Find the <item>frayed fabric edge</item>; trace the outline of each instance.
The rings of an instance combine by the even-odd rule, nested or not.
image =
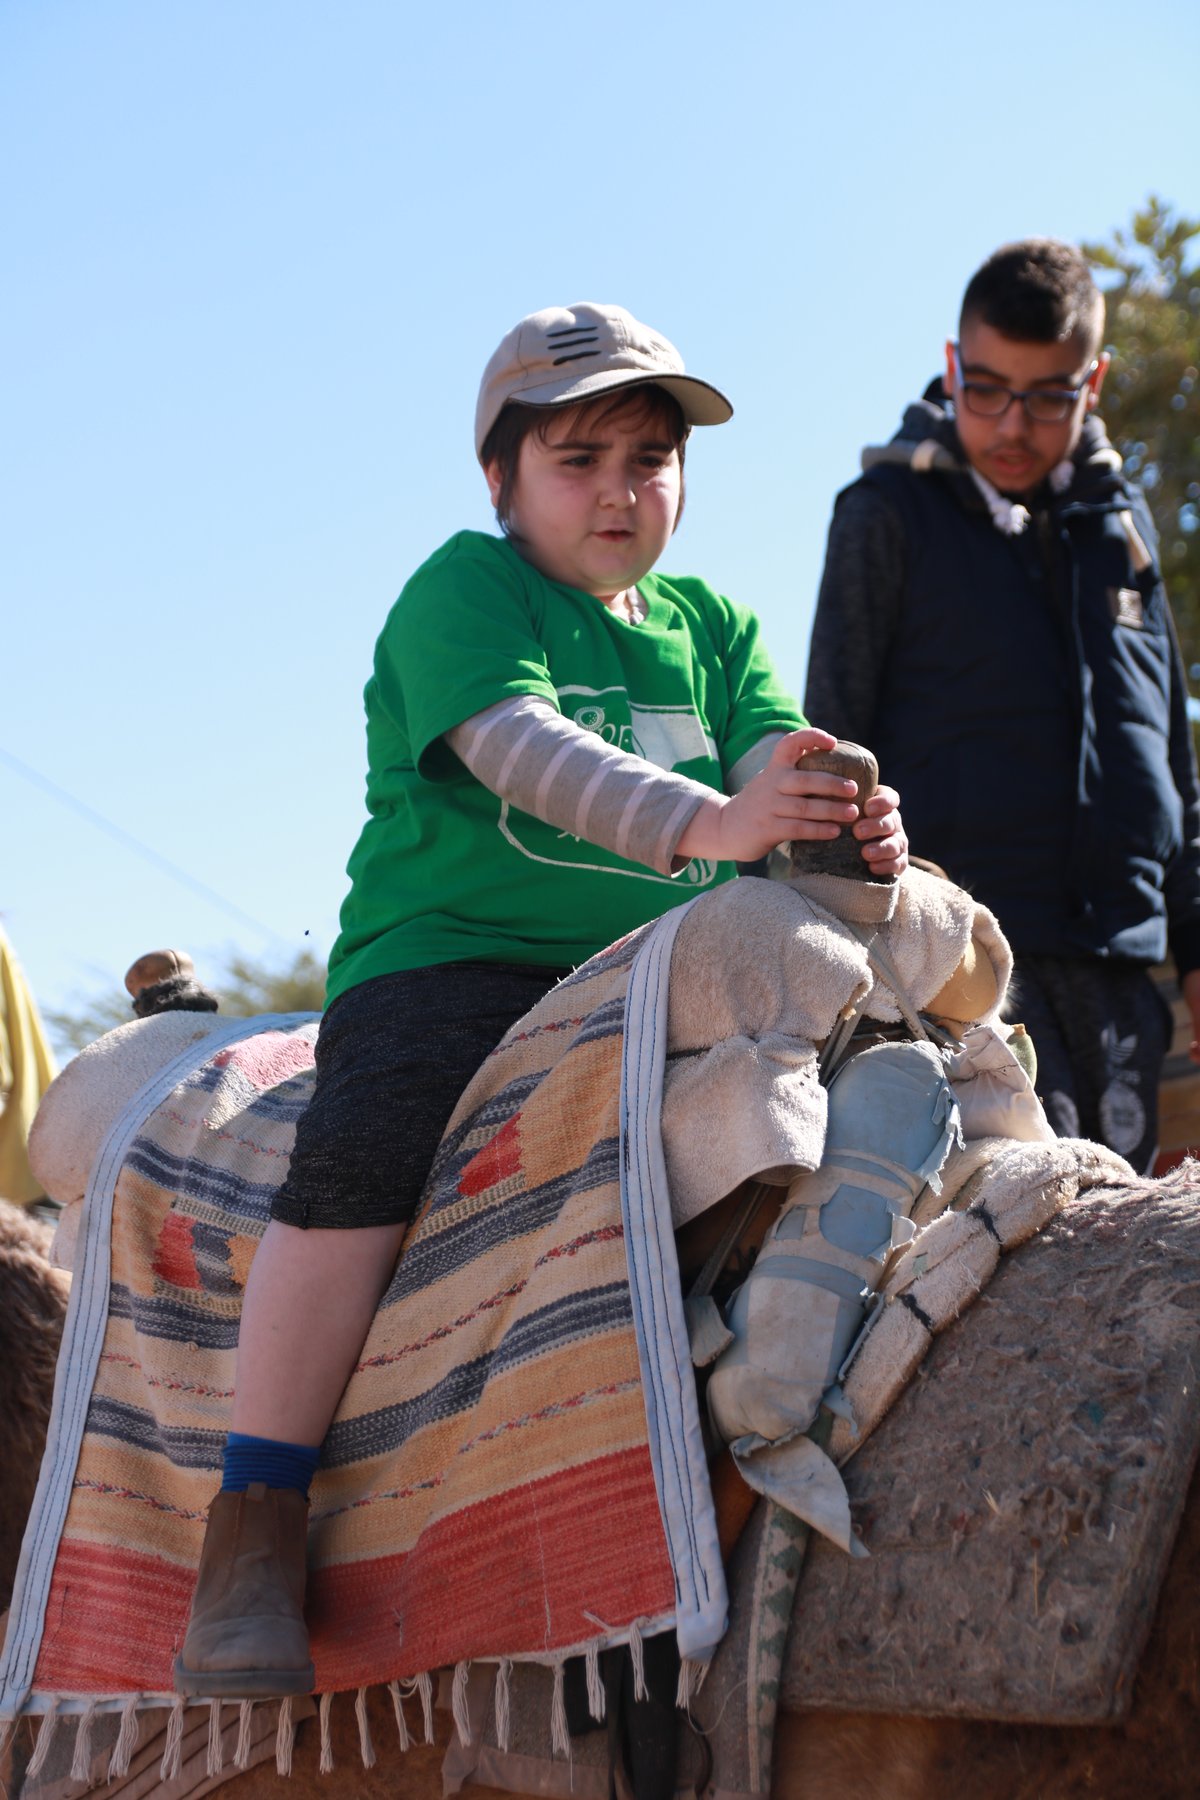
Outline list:
[[[128,1774],[133,1754],[137,1747],[140,1734],[141,1695],[130,1696],[122,1710],[118,1736],[111,1755],[108,1770],[108,1779],[110,1783],[116,1778],[123,1777]]]
[[[37,1717],[53,1710],[64,1719],[90,1712],[94,1714],[139,1712],[210,1706],[210,1696],[181,1697],[175,1690],[143,1690],[118,1694],[54,1693],[38,1690],[29,1692],[18,1706],[0,1715],[0,1730],[22,1718]],[[599,1628],[596,1634],[549,1651],[512,1656],[501,1652],[475,1655],[465,1661],[487,1665],[527,1665],[552,1669],[560,1661],[591,1656],[628,1645],[636,1659],[640,1652],[633,1649],[634,1643],[672,1630],[675,1624],[674,1613],[640,1617],[623,1626],[612,1626],[595,1614],[585,1612],[584,1617]],[[363,1687],[389,1687],[394,1680],[405,1700],[420,1696],[426,1724],[432,1725],[434,1671],[365,1683],[353,1683],[329,1692],[355,1694]],[[704,1659],[689,1659],[701,1671],[709,1666]],[[272,1703],[275,1697],[264,1696],[254,1704]],[[235,1705],[241,1702],[226,1697],[222,1704]],[[322,1696],[315,1690],[311,1696],[315,1704]]]
[[[152,1709],[167,1712],[166,1737],[159,1777],[166,1782],[179,1772],[185,1713],[191,1708],[208,1708],[207,1768],[211,1778],[225,1772],[224,1704],[239,1706],[237,1743],[231,1761],[237,1770],[249,1766],[254,1700],[224,1702],[204,1695],[186,1699],[175,1693],[143,1691],[130,1696],[29,1693],[10,1718],[0,1720],[0,1741],[11,1734],[20,1718],[41,1719],[29,1772],[35,1773],[45,1765],[57,1728],[76,1722],[72,1762],[73,1779],[85,1779],[97,1716],[118,1713],[122,1719],[107,1771],[109,1780],[126,1773],[139,1739],[141,1714]],[[595,1618],[604,1633],[552,1653],[517,1657],[483,1656],[470,1660],[496,1667],[495,1720],[500,1749],[506,1749],[510,1733],[510,1682],[513,1668],[522,1664],[549,1669],[555,1679],[548,1724],[553,1752],[570,1754],[566,1737],[563,1674],[567,1659],[584,1658],[589,1713],[598,1722],[604,1718],[604,1693],[599,1677],[599,1654],[604,1649],[627,1647],[631,1655],[636,1695],[645,1695],[643,1640],[673,1627],[670,1615],[614,1628]],[[391,1699],[400,1749],[404,1753],[417,1742],[404,1711],[405,1700],[420,1700],[424,1744],[435,1744],[432,1671],[311,1695],[319,1713],[319,1771],[330,1774],[334,1769],[331,1712],[335,1693],[353,1694],[363,1767],[372,1768],[378,1760],[366,1718],[370,1687],[386,1689]],[[296,1726],[290,1698],[280,1698],[274,1762],[279,1776],[292,1775]],[[461,1741],[471,1744],[471,1729],[466,1704],[466,1684],[470,1661],[453,1664],[452,1716]],[[685,1711],[705,1679],[709,1663],[685,1657],[680,1668],[675,1704]]]
[[[185,1704],[184,1698],[180,1695],[170,1710],[163,1756],[160,1763],[160,1781],[165,1783],[175,1778],[181,1771]]]

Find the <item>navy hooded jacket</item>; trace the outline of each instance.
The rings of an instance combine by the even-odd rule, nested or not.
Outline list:
[[[1158,962],[1170,941],[1181,973],[1200,965],[1200,803],[1182,667],[1145,500],[1127,484],[1098,418],[1089,416],[1060,492],[1047,483],[1029,497],[1026,528],[1006,534],[970,472],[937,385],[906,416],[890,446],[864,452],[864,475],[837,498],[813,634],[805,712],[814,724],[868,745],[879,758],[882,778],[898,788],[913,853],[936,861],[996,913],[1016,952]]]

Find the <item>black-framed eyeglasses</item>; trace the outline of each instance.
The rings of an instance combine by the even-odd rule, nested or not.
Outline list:
[[[977,417],[1002,418],[1014,401],[1021,401],[1028,419],[1037,423],[1062,423],[1067,419],[1099,366],[1098,359],[1094,360],[1078,384],[1070,388],[1036,388],[1017,391],[999,383],[964,377],[959,346],[955,345],[953,350],[956,378],[965,408]]]

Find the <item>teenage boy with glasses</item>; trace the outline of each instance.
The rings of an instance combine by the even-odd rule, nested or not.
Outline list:
[[[1153,1162],[1157,1133],[1156,1093],[1170,1022],[1145,970],[1171,948],[1200,1043],[1200,803],[1181,663],[1145,499],[1128,484],[1096,410],[1109,358],[1101,352],[1103,301],[1078,250],[1052,239],[1003,246],[975,273],[964,294],[957,341],[946,344],[946,371],[909,410],[891,443],[862,452],[863,476],[837,497],[813,632],[805,711],[833,732],[870,745],[900,791],[914,853],[935,860],[997,913],[1016,953],[1015,1005],[1032,1033],[1039,1060],[1038,1088],[1057,1131],[1105,1141],[1142,1170]]]

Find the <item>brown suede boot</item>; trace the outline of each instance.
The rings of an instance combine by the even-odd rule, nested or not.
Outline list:
[[[312,1692],[314,1676],[303,1612],[306,1570],[308,1499],[295,1489],[272,1489],[257,1481],[244,1492],[219,1492],[210,1507],[189,1627],[174,1668],[175,1690],[188,1696],[273,1697]]]

